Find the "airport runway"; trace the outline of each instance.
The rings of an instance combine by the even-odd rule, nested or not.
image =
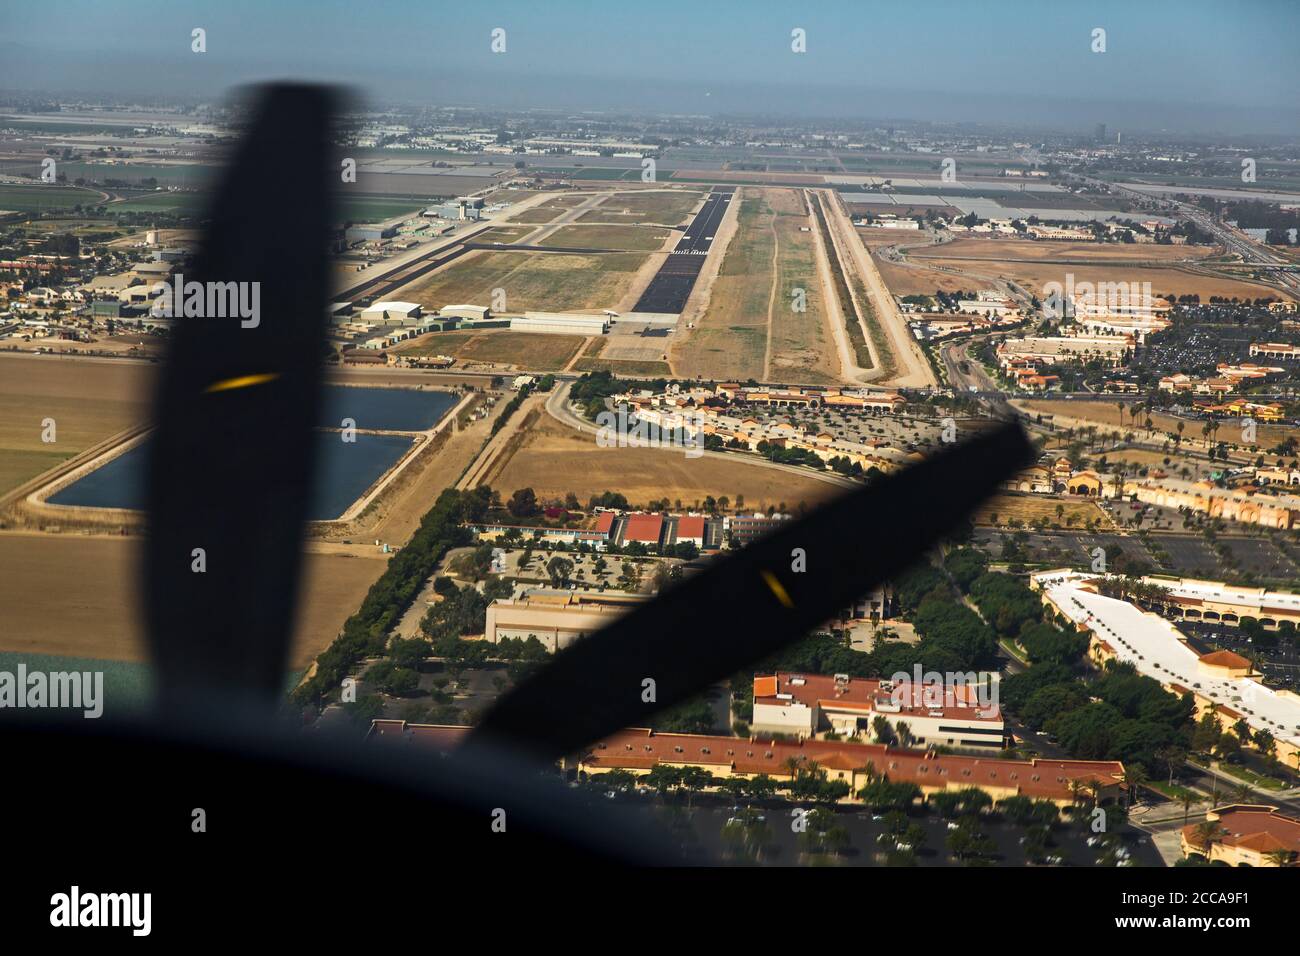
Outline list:
[[[683,310],[713,243],[714,237],[729,207],[735,191],[735,187],[714,187],[699,212],[695,215],[671,254],[647,286],[634,308],[636,312],[680,314]]]

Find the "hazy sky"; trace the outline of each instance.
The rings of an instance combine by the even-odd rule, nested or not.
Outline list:
[[[416,0],[45,0],[30,4],[6,4],[0,15],[0,84],[6,88],[184,92],[217,97],[233,83],[292,75],[357,83],[370,94],[447,104],[746,113],[1013,122],[1079,130],[1103,121],[1115,128],[1287,133],[1300,132],[1300,83],[1296,82],[1300,3],[1290,0],[1067,2],[935,2],[722,2],[718,0],[638,0],[501,2]],[[190,53],[190,30],[206,28],[208,53]],[[807,53],[791,52],[791,30],[797,26],[807,33]],[[491,30],[506,30],[506,53],[491,52]],[[1106,53],[1090,51],[1095,27],[1106,29]]]

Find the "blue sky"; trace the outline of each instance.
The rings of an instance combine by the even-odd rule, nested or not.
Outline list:
[[[1283,131],[1294,128],[1299,88],[1295,52],[1300,31],[1300,3],[1265,0],[1239,2],[891,2],[650,2],[418,2],[370,0],[227,0],[218,3],[181,0],[43,0],[38,4],[10,5],[3,15],[4,59],[23,70],[3,70],[4,86],[111,84],[127,91],[158,86],[213,95],[233,82],[289,75],[355,81],[371,95],[522,106],[655,108],[686,112],[763,111],[885,117],[1015,121],[1018,101],[1033,121],[1085,127],[1099,113],[1154,123],[1198,116],[1275,118]],[[189,52],[190,29],[206,28],[209,51],[200,57]],[[494,56],[488,44],[494,26],[507,30],[507,53]],[[807,30],[807,54],[790,52],[790,30]],[[1107,53],[1089,50],[1094,27],[1107,30]]]

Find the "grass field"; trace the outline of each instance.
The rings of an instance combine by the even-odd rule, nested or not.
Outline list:
[[[665,497],[689,507],[709,496],[744,496],[745,508],[760,510],[768,505],[794,507],[803,500],[811,505],[843,491],[837,486],[796,474],[745,462],[708,457],[686,458],[682,450],[635,448],[603,448],[597,445],[593,434],[576,432],[541,411],[521,431],[521,440],[508,457],[504,453],[485,480],[505,498],[517,488],[532,487],[539,497],[562,496],[571,490],[582,500],[607,490],[621,492],[636,506]]]
[[[0,184],[0,210],[20,212],[39,212],[58,209],[70,209],[76,205],[96,205],[101,202],[101,193],[97,190],[54,184],[42,185]]]
[[[567,225],[561,227],[541,242],[542,246],[613,249],[629,251],[659,251],[671,233],[660,228],[617,225]]]
[[[444,270],[418,280],[400,290],[402,298],[436,309],[448,303],[494,306],[493,289],[505,289],[507,311],[514,312],[526,310],[561,311],[612,307],[627,290],[635,274],[645,260],[645,255],[633,253],[565,255],[532,252],[482,251],[468,255]]]
[[[945,292],[972,291],[995,288],[996,282],[971,275],[965,271],[946,272],[931,268],[903,266],[876,256],[875,262],[883,280],[892,294],[902,296],[914,294],[931,295],[940,290]],[[991,271],[986,263],[966,263],[970,268],[985,272]]]
[[[399,350],[406,355],[451,355],[462,361],[516,366],[538,371],[559,371],[578,353],[586,339],[580,336],[490,330],[481,332],[454,332],[432,333],[422,336]]]
[[[210,197],[207,192],[152,192],[108,204],[106,208],[109,213],[140,212],[158,212],[185,216],[201,215],[207,207]]]
[[[148,367],[124,363],[92,362],[67,359],[0,356],[0,493],[6,492],[91,446],[143,419],[148,406],[152,372]],[[42,442],[43,419],[54,419],[56,442]]]
[[[644,191],[614,193],[602,201],[596,209],[583,213],[578,222],[629,223],[653,223],[667,225],[678,225],[685,221],[691,212],[700,203],[701,193],[692,190]]]

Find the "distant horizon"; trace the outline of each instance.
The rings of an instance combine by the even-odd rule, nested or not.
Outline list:
[[[288,0],[268,10],[248,0],[232,0],[217,9],[197,2],[53,0],[39,7],[10,10],[0,59],[6,66],[5,87],[16,91],[127,96],[160,92],[217,101],[238,85],[287,77],[359,87],[368,102],[715,116],[732,115],[999,125],[1070,133],[1105,122],[1111,130],[1190,135],[1300,135],[1300,82],[1278,38],[1300,35],[1300,4],[1251,0],[1228,11],[1207,2],[1090,3],[1084,11],[1012,0],[986,6],[949,2],[880,12],[855,4],[820,2],[804,9],[764,2],[696,5],[665,0],[650,12],[563,0],[540,7],[509,2],[468,5],[423,4],[401,0],[360,8],[335,0]],[[207,53],[190,52],[190,30],[206,30]],[[1090,36],[1097,27],[1106,31],[1106,52],[1092,52]],[[806,30],[806,53],[792,52],[791,30]],[[504,29],[505,53],[491,52],[491,32]]]

